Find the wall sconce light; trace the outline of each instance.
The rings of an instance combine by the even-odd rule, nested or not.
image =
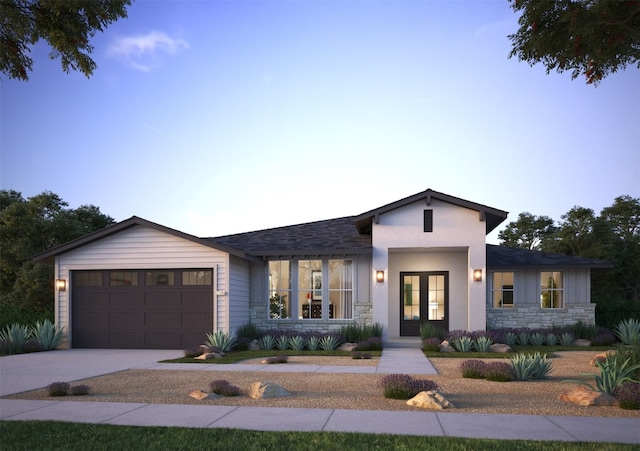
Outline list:
[[[62,292],[66,291],[66,280],[64,279],[56,279],[55,283],[55,287],[57,291],[61,291]]]
[[[478,282],[482,281],[482,270],[480,269],[475,269],[473,272],[473,277],[474,281]]]
[[[376,272],[376,281],[380,283],[384,282],[385,277],[384,272],[385,271],[379,270],[377,271]]]

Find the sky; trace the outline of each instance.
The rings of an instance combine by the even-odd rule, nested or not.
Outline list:
[[[547,73],[543,67],[507,58],[511,47],[507,35],[517,30],[517,17],[506,0],[320,1],[179,1],[137,0],[128,10],[128,15],[91,39],[97,68],[92,77],[62,71],[58,60],[49,60],[49,48],[42,41],[33,47],[34,68],[28,82],[0,78],[0,188],[20,191],[25,199],[50,190],[74,208],[90,203],[118,221],[137,216],[199,237],[217,236],[359,214],[429,189],[510,212],[507,220],[487,238],[489,243],[498,243],[497,232],[524,211],[558,220],[574,206],[590,208],[597,214],[621,195],[640,197],[640,70],[633,66],[605,78],[597,88],[567,74]]]

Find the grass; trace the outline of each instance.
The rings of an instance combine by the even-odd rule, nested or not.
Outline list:
[[[47,421],[0,421],[0,450],[79,450],[90,449],[94,451],[105,450],[167,450],[301,450],[407,450],[442,451],[490,450],[507,451],[516,450],[586,451],[590,450],[615,451],[638,449],[632,445],[605,443],[513,440],[497,440],[442,437],[426,437],[399,435],[325,432],[264,432],[233,429],[124,426],[70,423]]]
[[[306,350],[298,351],[289,349],[285,351],[275,349],[273,350],[239,351],[232,351],[227,353],[222,357],[217,359],[201,360],[197,360],[191,357],[185,357],[174,359],[161,361],[160,363],[182,363],[227,364],[236,363],[244,360],[260,358],[275,357],[284,354],[290,357],[293,356],[339,356],[351,358],[351,352],[347,351],[310,351]],[[381,356],[382,351],[369,351],[368,353],[375,357]]]

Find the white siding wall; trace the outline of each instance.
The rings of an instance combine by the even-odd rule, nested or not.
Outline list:
[[[251,267],[248,261],[232,256],[230,260],[229,301],[228,305],[230,309],[230,315],[227,316],[229,322],[223,325],[218,322],[218,328],[222,328],[233,332],[239,327],[249,322],[250,318],[249,309],[251,290]]]
[[[486,312],[484,307],[486,299],[486,277],[480,282],[473,282],[472,273],[474,269],[482,269],[486,274],[486,223],[480,220],[479,212],[454,205],[434,199],[429,207],[423,200],[386,213],[380,216],[378,225],[374,222],[372,234],[373,256],[372,272],[383,269],[386,275],[384,284],[373,282],[374,321],[382,323],[389,334],[383,338],[399,337],[399,312],[396,307],[397,295],[396,290],[400,272],[405,270],[402,260],[395,260],[396,264],[391,268],[390,261],[390,254],[406,250],[412,253],[424,251],[426,257],[424,261],[431,261],[428,252],[464,251],[466,258],[461,271],[460,260],[442,262],[437,270],[449,271],[456,275],[455,279],[450,279],[450,288],[456,291],[456,295],[450,293],[451,304],[450,313],[450,327],[472,330],[483,330],[486,325]],[[433,209],[433,232],[424,232],[423,213],[427,209]],[[410,269],[418,272],[418,266]],[[431,265],[425,265],[426,271]]]
[[[56,292],[56,322],[65,328],[70,337],[71,320],[72,284],[69,273],[74,270],[131,269],[213,268],[215,277],[213,287],[215,300],[215,291],[229,291],[229,273],[227,269],[229,262],[229,254],[154,229],[141,226],[136,226],[58,256],[55,265],[55,278],[67,279],[67,292]],[[218,309],[226,316],[228,297],[221,296],[218,300],[222,307],[214,310],[214,324],[226,324],[228,320],[215,317]]]

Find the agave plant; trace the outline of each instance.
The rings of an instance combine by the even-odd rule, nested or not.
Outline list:
[[[46,351],[55,349],[63,343],[65,336],[63,329],[54,325],[49,319],[45,319],[43,322],[37,321],[31,331],[32,336],[39,348]]]
[[[305,340],[303,336],[297,335],[298,336],[291,337],[289,340],[289,346],[290,346],[292,350],[303,350],[305,345]]]
[[[266,350],[273,350],[276,345],[276,339],[271,335],[264,335],[258,339],[259,344],[261,349]]]
[[[546,338],[543,334],[539,332],[534,332],[536,333],[531,334],[530,341],[533,346],[541,346],[545,344],[545,340]]]
[[[207,333],[207,340],[205,344],[210,347],[215,347],[219,348],[223,352],[227,352],[233,349],[236,344],[236,339],[233,335],[226,332],[222,330],[218,330],[212,333]]]
[[[314,335],[313,335],[308,338],[306,345],[307,347],[310,351],[315,351],[319,349],[320,345],[320,338]]]
[[[531,335],[528,331],[521,331],[518,335],[518,343],[523,346],[525,346],[529,344],[530,339]]]
[[[289,337],[285,335],[281,335],[277,338],[276,343],[276,348],[279,350],[287,350],[289,346]]]
[[[480,336],[474,340],[473,344],[473,348],[477,350],[479,352],[489,352],[490,347],[493,343],[493,340],[491,338],[484,336]]]
[[[558,340],[557,336],[554,333],[550,332],[549,332],[546,337],[546,341],[547,345],[552,346],[556,345]]]
[[[552,370],[552,362],[538,352],[537,351],[534,355],[526,354],[517,354],[511,358],[511,364],[513,369],[513,373],[516,380],[524,381],[532,379],[545,379]]]
[[[16,354],[22,352],[24,344],[31,336],[31,331],[29,327],[15,323],[4,328],[0,333],[0,344],[6,354]]]
[[[516,344],[517,340],[517,335],[513,332],[510,331],[504,334],[505,343],[509,346],[512,347]]]
[[[631,345],[635,340],[640,341],[640,321],[632,318],[628,318],[630,319],[620,321],[616,327],[615,326],[614,332],[623,344],[627,345]]]
[[[559,344],[562,346],[572,346],[573,342],[575,338],[571,333],[567,332],[566,332],[559,336]]]
[[[469,352],[472,350],[473,342],[472,338],[468,336],[462,336],[454,339],[451,344],[453,348],[460,352]]]
[[[339,341],[335,336],[331,335],[326,335],[320,340],[320,344],[319,345],[321,349],[327,351],[334,350],[338,347],[339,343]]]
[[[616,356],[608,356],[604,361],[598,360],[594,360],[600,371],[600,374],[592,373],[581,373],[581,376],[592,377],[596,384],[596,388],[584,380],[566,380],[561,382],[572,382],[587,386],[593,390],[613,395],[616,388],[626,382],[638,382],[631,377],[640,369],[640,364],[629,366],[631,359],[627,359],[621,365],[616,360]]]

